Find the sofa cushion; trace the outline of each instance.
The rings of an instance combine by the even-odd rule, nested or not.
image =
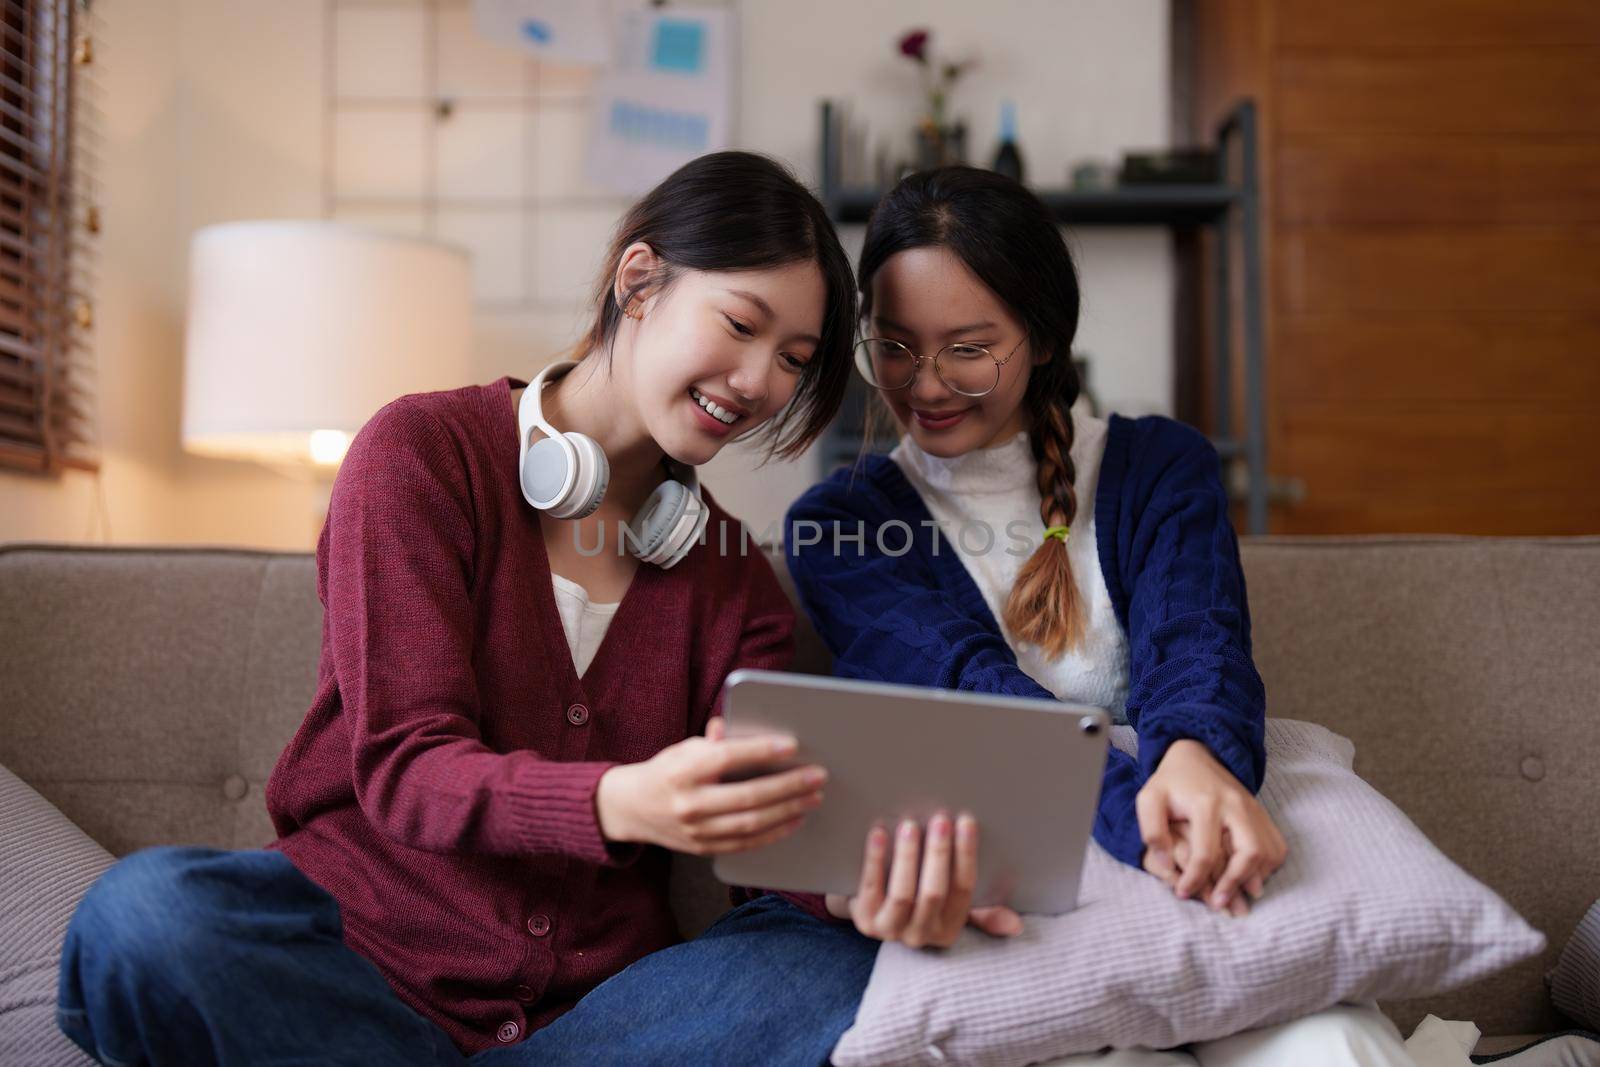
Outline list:
[[[1342,1002],[1430,994],[1467,983],[1543,950],[1545,940],[1494,894],[1442,855],[1397,808],[1353,773],[1351,743],[1313,723],[1267,720],[1268,773],[1260,797],[1291,846],[1289,856],[1247,918],[1217,914],[1199,901],[1181,901],[1157,878],[1119,863],[1091,842],[1076,911],[1057,917],[1028,916],[1021,936],[996,940],[968,929],[951,951],[923,951],[888,943],[881,948],[857,1018],[833,1052],[836,1064],[1024,1063],[1111,1046],[1165,1048],[1295,1019]],[[1126,751],[1137,749],[1131,727],[1113,729],[1113,742]]]
[[[1543,980],[1563,942],[1600,891],[1600,852],[1578,828],[1600,824],[1594,753],[1600,752],[1600,538],[1500,538],[1396,536],[1254,538],[1241,545],[1252,616],[1255,660],[1267,687],[1269,715],[1319,723],[1356,744],[1356,769],[1458,865],[1493,889],[1552,940],[1546,952],[1457,992],[1381,1005],[1406,1034],[1429,1012],[1450,1020],[1472,1019],[1488,1034],[1545,1033],[1562,1026]]]
[[[4,767],[0,765],[0,1064],[27,1064],[33,1067],[93,1063],[59,1031],[55,1021],[58,963],[67,924],[81,897],[112,861],[111,855],[89,838],[39,794]]]
[[[311,556],[216,549],[124,548],[109,549],[14,545],[0,551],[0,677],[6,678],[8,705],[0,719],[0,759],[117,857],[156,844],[197,844],[234,848],[258,848],[274,838],[261,786],[310,705],[316,677],[321,617]]]

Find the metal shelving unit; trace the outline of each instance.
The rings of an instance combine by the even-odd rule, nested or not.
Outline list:
[[[1250,534],[1267,533],[1268,480],[1266,472],[1264,366],[1256,109],[1249,99],[1239,102],[1217,127],[1219,181],[1205,184],[1149,184],[1094,191],[1040,188],[1035,191],[1065,226],[1163,226],[1171,228],[1209,227],[1215,234],[1212,340],[1215,354],[1211,387],[1216,429],[1212,439],[1226,470],[1242,462],[1246,475],[1244,491]],[[842,187],[838,181],[839,163],[832,150],[831,110],[825,103],[822,109],[821,199],[836,223],[864,223],[885,190]],[[843,411],[821,444],[826,466],[853,461],[861,446],[859,428],[867,397],[866,385],[854,379]],[[1232,388],[1234,275],[1230,258],[1234,234],[1239,238],[1244,402],[1243,427],[1236,427]]]

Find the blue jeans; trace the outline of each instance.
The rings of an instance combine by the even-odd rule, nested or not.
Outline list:
[[[161,846],[133,852],[107,870],[82,899],[67,928],[60,970],[57,1023],[71,1040],[108,1067],[285,1064],[354,1065],[541,1065],[567,1063],[724,1063],[821,1064],[855,1016],[878,946],[847,927],[822,924],[776,896],[766,895],[726,914],[699,938],[644,958],[594,989],[567,1014],[519,1042],[464,1057],[443,1030],[401,1001],[375,966],[344,944],[337,902],[277,851]]]
[[[810,1067],[826,1064],[834,1045],[854,1020],[880,944],[859,934],[851,926],[822,923],[775,894],[767,894],[728,912],[696,939],[647,956],[590,991],[574,1008],[518,1045],[479,1053],[471,1061],[502,1067],[523,1065],[608,1064],[783,1065]]]

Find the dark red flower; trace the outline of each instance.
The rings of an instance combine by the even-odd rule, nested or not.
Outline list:
[[[899,41],[899,49],[902,54],[918,62],[927,63],[926,49],[929,37],[929,31],[922,29],[907,32]]]

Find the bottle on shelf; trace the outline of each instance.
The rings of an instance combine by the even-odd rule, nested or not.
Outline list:
[[[1002,103],[1000,143],[992,164],[991,170],[1020,182],[1025,181],[1025,169],[1022,156],[1016,142],[1015,104],[1009,100]]]

